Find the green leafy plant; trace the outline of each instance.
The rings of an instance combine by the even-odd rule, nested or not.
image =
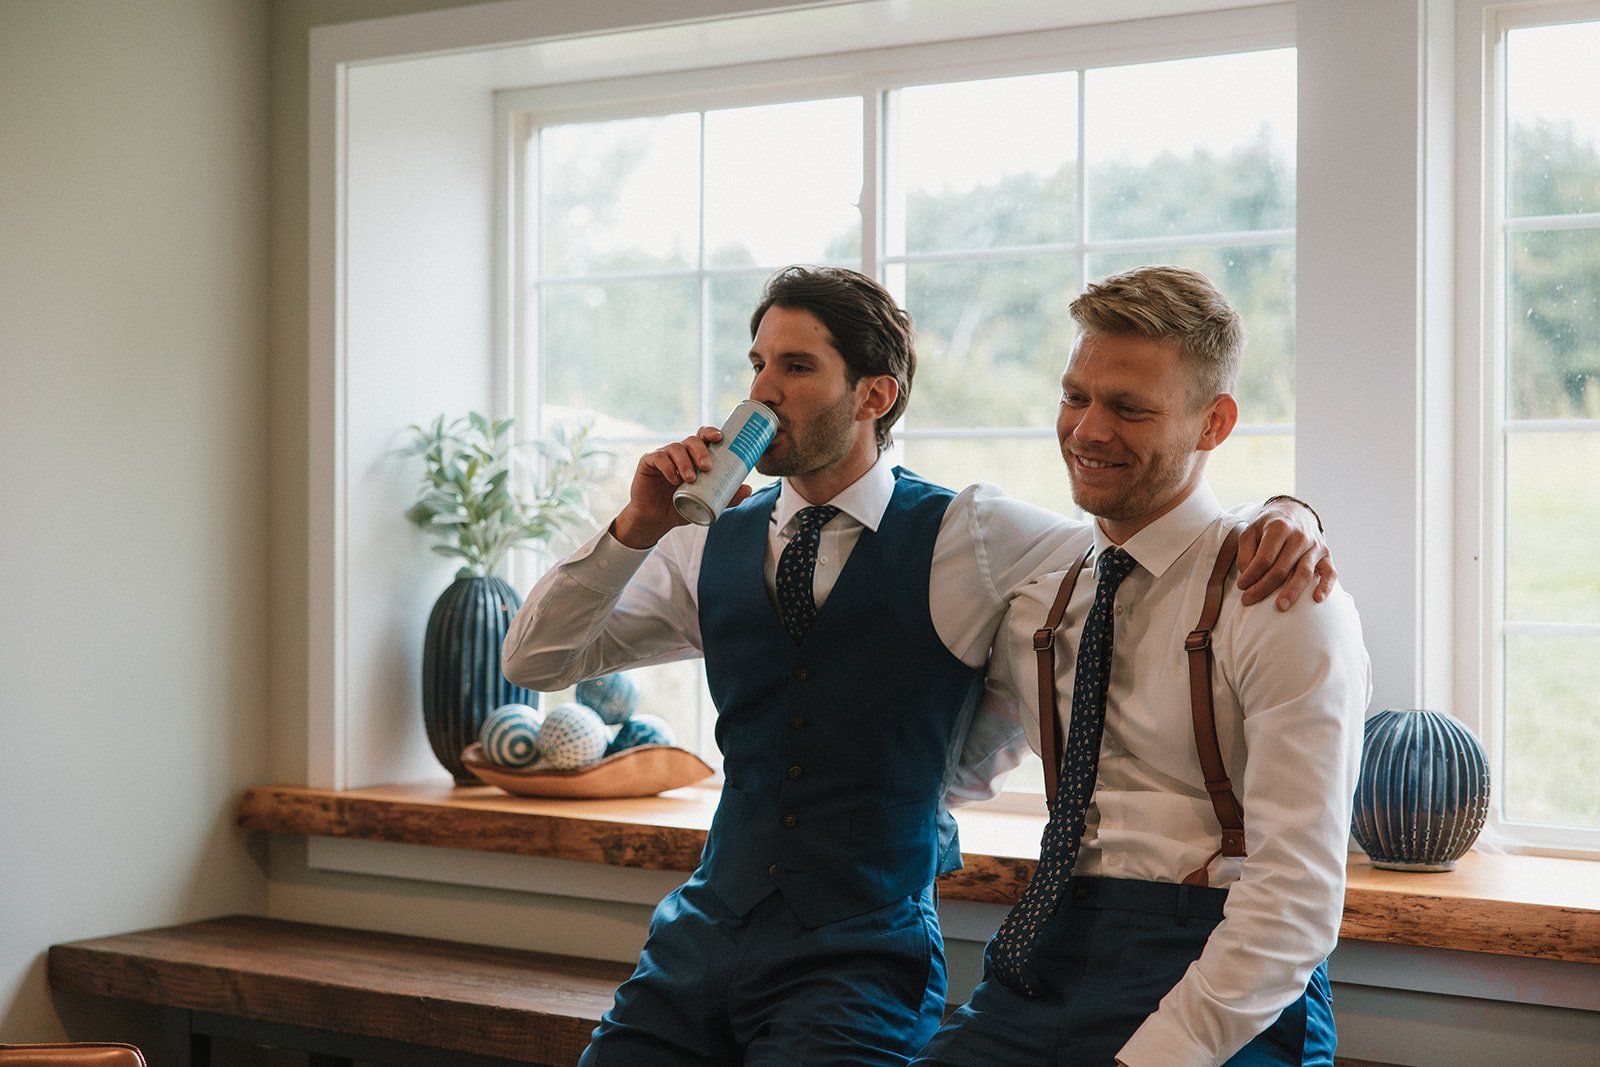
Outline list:
[[[457,577],[491,575],[511,548],[528,545],[547,554],[554,539],[570,539],[593,527],[594,521],[587,508],[587,493],[599,460],[608,453],[589,444],[590,427],[586,425],[569,432],[559,431],[549,438],[515,444],[511,417],[492,421],[477,412],[447,422],[441,415],[429,426],[411,425],[413,440],[406,452],[423,458],[424,484],[415,503],[404,513],[410,521],[442,540],[431,551],[465,561]],[[531,496],[519,491],[513,471],[514,453],[525,447],[543,461],[535,467],[536,483]]]

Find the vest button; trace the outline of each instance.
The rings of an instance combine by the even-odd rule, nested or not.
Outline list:
[[[775,878],[778,872],[777,866],[774,864],[769,866],[767,873],[771,877]]]
[[[792,677],[795,681],[804,682],[808,680],[810,676],[809,668],[801,667],[794,671]]]
[[[789,723],[790,727],[797,730],[802,728],[805,724],[805,719],[802,717],[797,715],[790,718]]]
[[[792,780],[797,780],[802,777],[803,771],[801,767],[797,765],[788,768],[788,777]]]
[[[798,822],[797,816],[793,814],[787,814],[782,817],[782,823],[785,828],[794,828]]]

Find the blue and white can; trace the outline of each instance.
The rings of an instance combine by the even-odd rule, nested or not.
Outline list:
[[[721,429],[723,439],[708,446],[711,460],[711,469],[699,472],[695,482],[682,485],[673,494],[673,503],[678,512],[691,523],[708,526],[716,520],[772,441],[778,427],[778,417],[765,405],[751,399],[738,404]]]

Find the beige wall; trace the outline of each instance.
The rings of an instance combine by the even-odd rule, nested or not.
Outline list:
[[[0,566],[0,1041],[50,1040],[75,1018],[91,1029],[111,1024],[52,999],[44,978],[44,950],[59,941],[265,906],[264,856],[231,825],[238,790],[266,775],[269,425],[267,414],[268,6],[263,0],[0,0],[0,495],[6,515]]]

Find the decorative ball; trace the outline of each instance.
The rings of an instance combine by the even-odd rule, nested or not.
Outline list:
[[[1489,770],[1482,746],[1463,724],[1446,714],[1424,710],[1384,710],[1365,722],[1362,758],[1354,803],[1352,834],[1377,868],[1418,871],[1447,871],[1469,850],[1485,823],[1489,799]]]
[[[568,703],[551,710],[546,716],[539,733],[538,744],[539,754],[553,769],[577,769],[597,762],[605,755],[608,738],[606,725],[595,711],[581,704]]]
[[[626,722],[638,708],[638,691],[634,682],[626,674],[616,673],[579,683],[575,694],[578,702],[596,711],[607,724],[615,725]]]
[[[535,762],[539,755],[538,742],[543,716],[537,709],[523,704],[506,704],[495,709],[485,720],[480,730],[479,737],[484,759],[496,766],[512,769],[527,767]]]
[[[653,715],[641,713],[635,715],[620,728],[616,736],[607,748],[608,755],[638,746],[651,744],[670,745],[675,743],[672,727],[665,720]]]

